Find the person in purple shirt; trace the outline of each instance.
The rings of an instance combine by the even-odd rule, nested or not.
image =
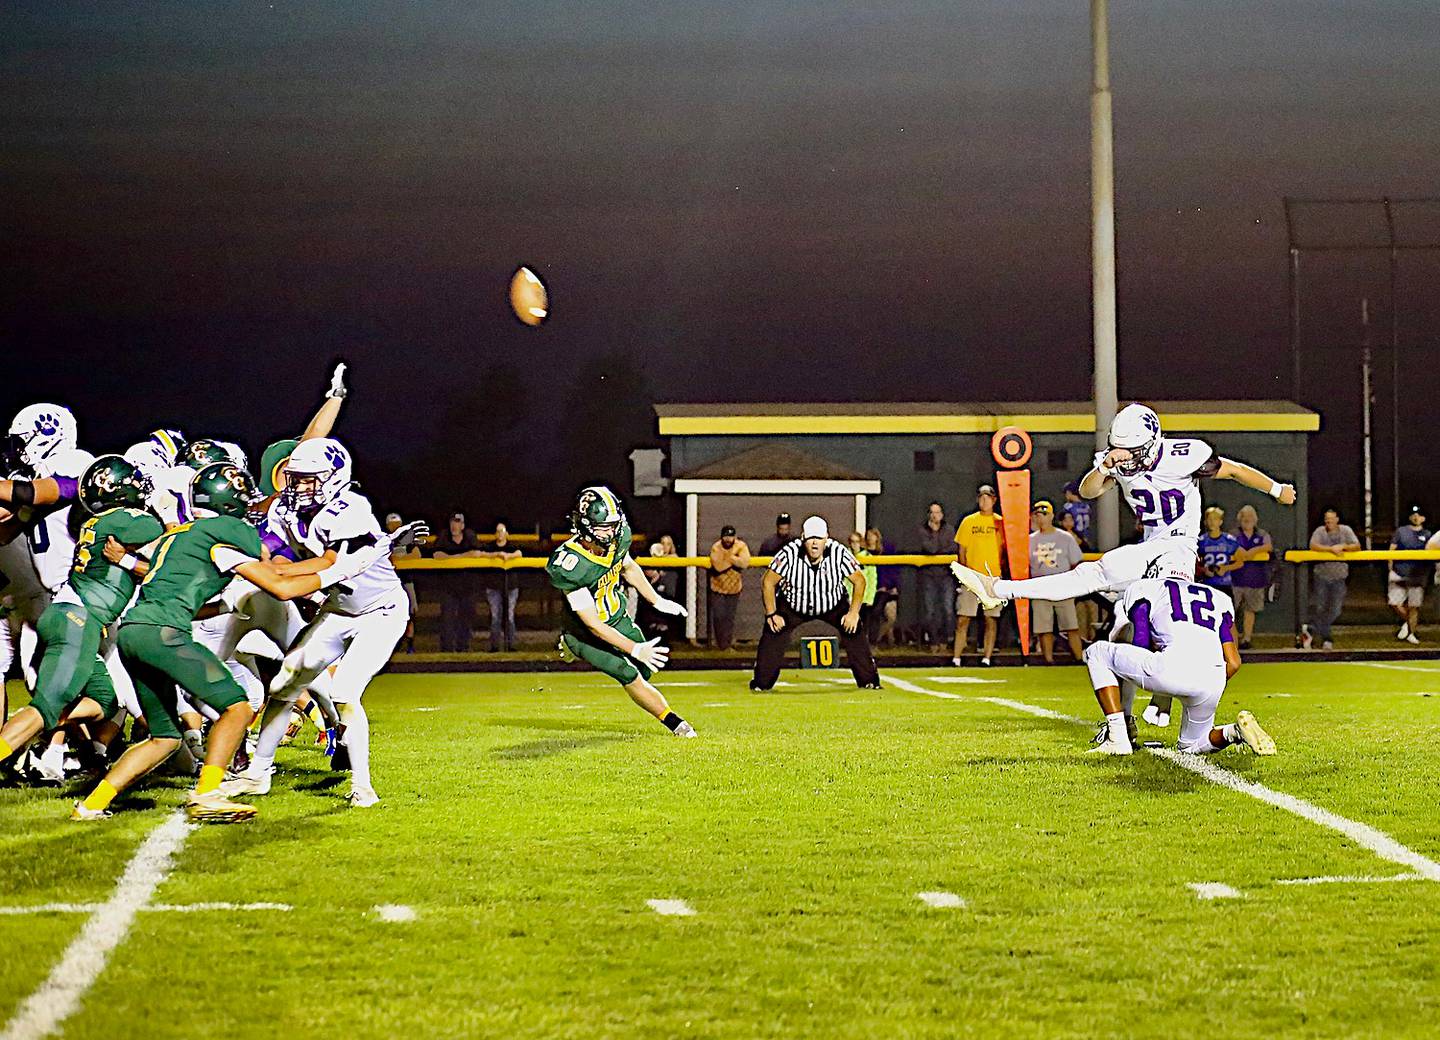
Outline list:
[[[1243,565],[1231,575],[1232,585],[1231,596],[1241,616],[1239,650],[1250,649],[1256,617],[1265,607],[1267,591],[1272,581],[1269,562],[1252,558],[1273,552],[1272,536],[1258,525],[1258,514],[1254,507],[1248,504],[1241,507],[1237,513],[1237,526],[1231,533],[1239,547],[1233,559]]]
[[[1070,515],[1073,519],[1073,532],[1082,545],[1088,542],[1092,521],[1091,504],[1079,494],[1079,482],[1071,481],[1064,486],[1065,502],[1061,510],[1062,515]]]

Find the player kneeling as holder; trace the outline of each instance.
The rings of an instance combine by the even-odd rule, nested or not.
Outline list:
[[[1132,642],[1096,641],[1083,654],[1105,721],[1091,754],[1130,755],[1134,750],[1121,701],[1120,681],[1129,680],[1154,693],[1167,694],[1184,704],[1178,747],[1179,751],[1205,755],[1235,744],[1244,744],[1260,755],[1275,755],[1277,746],[1249,711],[1241,711],[1233,724],[1215,728],[1215,715],[1228,679],[1242,666],[1235,640],[1233,603],[1224,592],[1175,577],[1143,580],[1130,585],[1117,605],[1112,641],[1127,621],[1132,630]]]

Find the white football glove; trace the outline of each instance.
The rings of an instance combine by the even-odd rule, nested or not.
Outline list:
[[[681,617],[688,617],[688,612],[685,606],[678,602],[664,597],[659,597],[652,606],[656,611],[661,613]]]
[[[629,655],[636,661],[655,671],[663,669],[668,662],[670,648],[660,645],[659,637],[636,644]]]
[[[408,549],[420,541],[427,539],[431,533],[427,523],[423,520],[417,520],[401,526],[387,536],[392,551]]]
[[[337,364],[333,374],[329,390],[326,395],[327,398],[344,398],[349,392],[344,384],[344,376],[346,368],[346,364],[342,362]]]

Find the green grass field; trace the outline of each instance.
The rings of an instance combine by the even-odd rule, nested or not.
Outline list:
[[[701,739],[677,741],[597,674],[386,676],[370,690],[380,808],[344,809],[344,786],[308,744],[283,752],[279,782],[253,825],[191,830],[168,875],[60,1029],[63,1037],[812,1037],[1013,1036],[1431,1037],[1440,1021],[1440,884],[1427,880],[1279,883],[1304,878],[1440,877],[1440,667],[1421,664],[1247,665],[1222,703],[1222,721],[1251,708],[1281,744],[1276,759],[1230,751],[1211,760],[1225,770],[1384,833],[1357,839],[1148,754],[1122,761],[1083,756],[1092,727],[1028,713],[1004,700],[1090,720],[1098,712],[1078,668],[896,674],[883,692],[857,692],[842,673],[786,673],[791,684],[765,696],[748,693],[742,673],[664,673],[666,691]],[[182,802],[184,783],[170,778],[122,799],[106,824],[74,825],[66,817],[74,791],[0,790],[0,907],[107,902],[140,843]],[[0,915],[0,1022],[9,1022],[81,934],[85,912]],[[288,904],[291,910],[164,910],[208,902]],[[661,916],[649,899],[684,900],[693,916]],[[934,909],[917,893],[952,892],[965,905]],[[1190,884],[1228,885],[1235,897],[1202,899]],[[384,921],[376,906],[407,906],[414,920]]]

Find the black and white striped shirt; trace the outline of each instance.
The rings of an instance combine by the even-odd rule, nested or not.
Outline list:
[[[849,587],[847,577],[862,569],[848,546],[828,539],[821,560],[813,564],[806,554],[803,540],[798,539],[788,543],[773,556],[770,568],[780,576],[779,590],[796,613],[813,616],[824,615],[842,601],[848,603]]]

